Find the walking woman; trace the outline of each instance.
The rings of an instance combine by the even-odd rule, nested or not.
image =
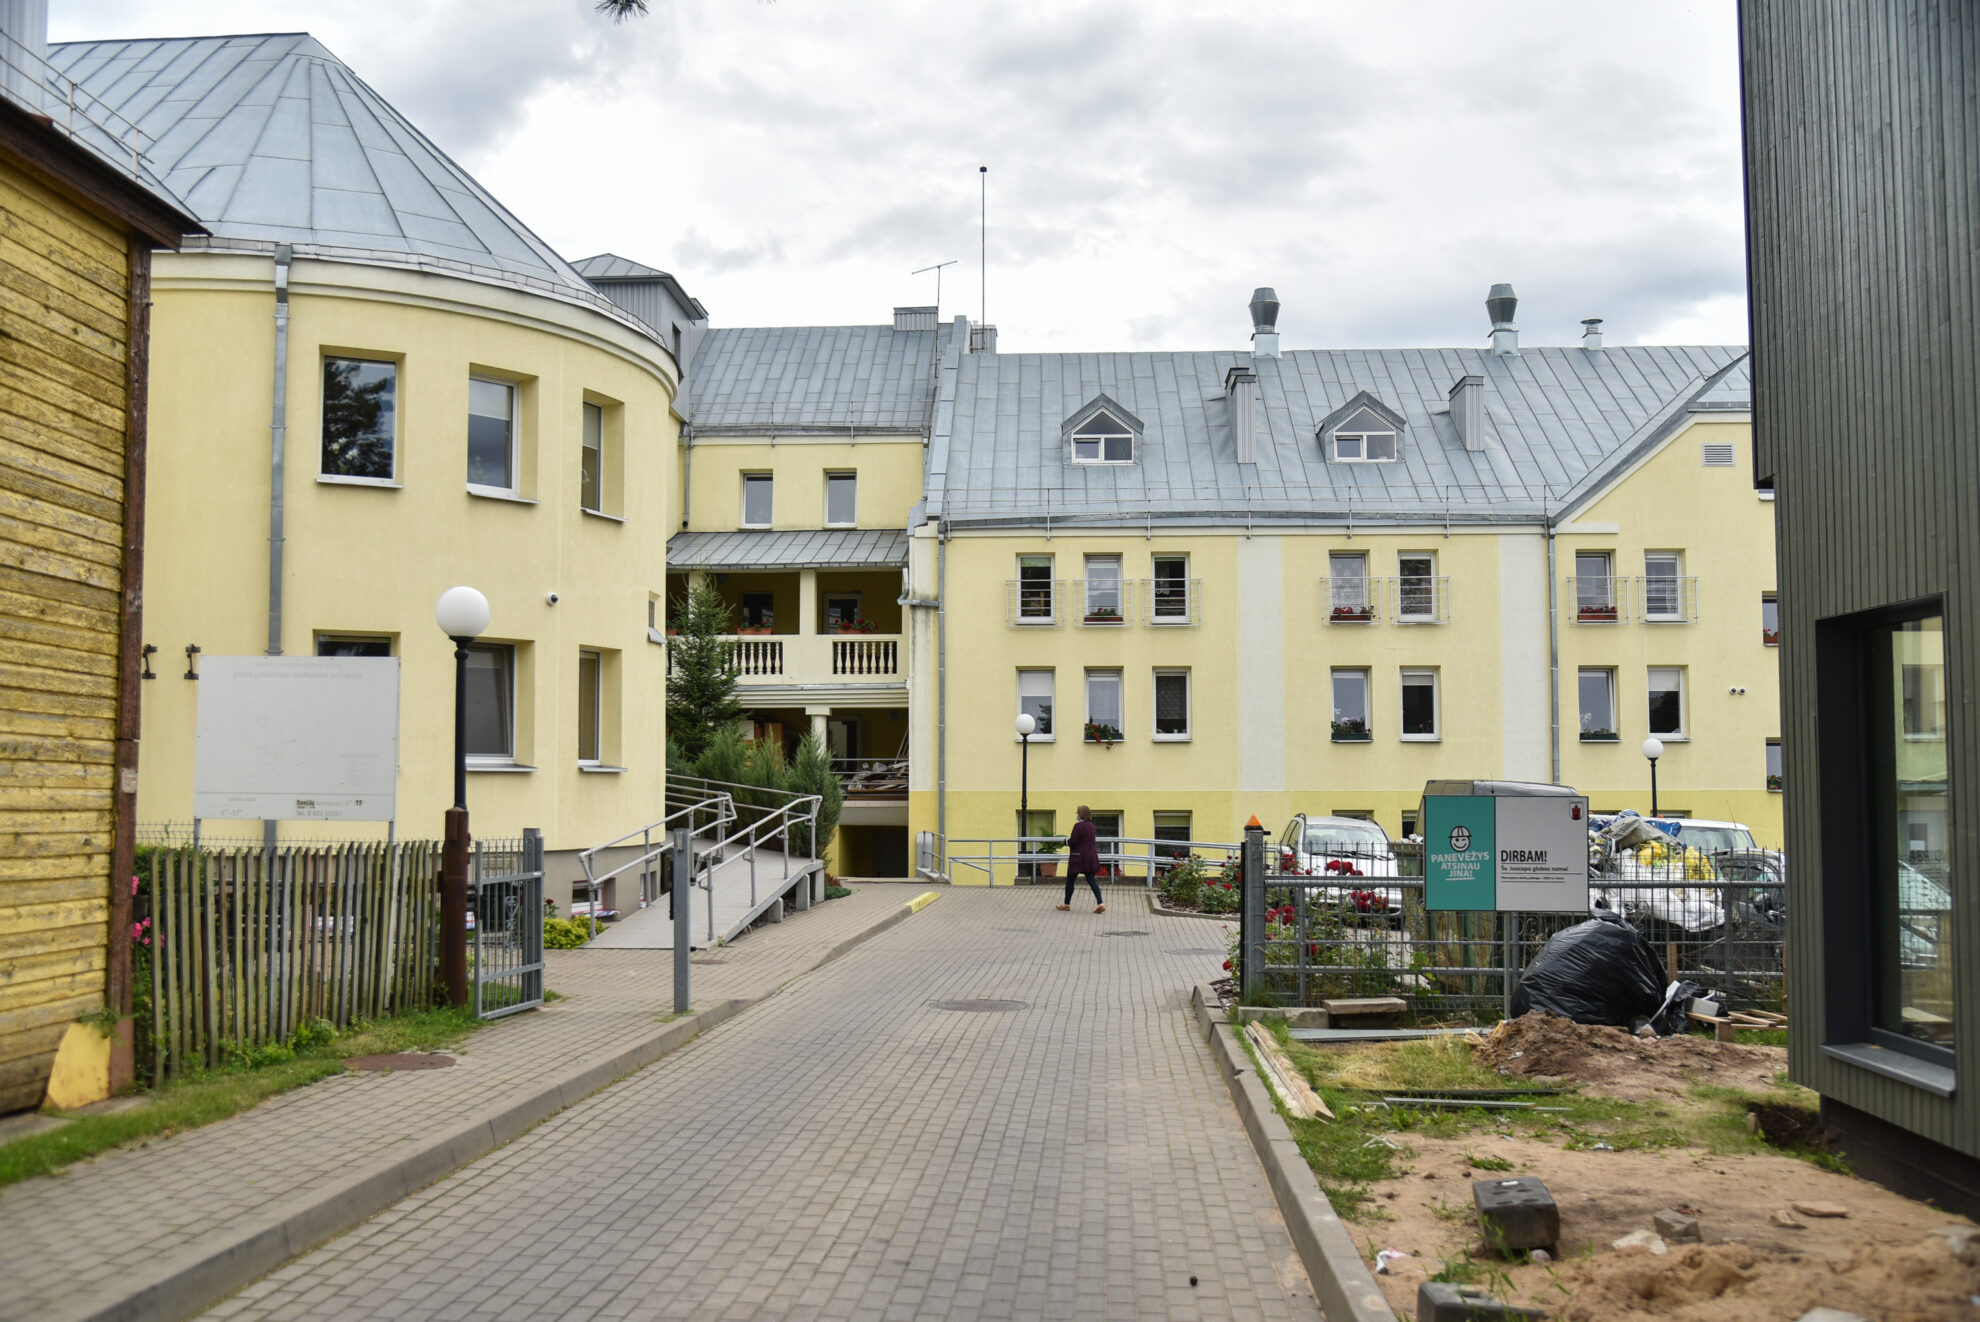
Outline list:
[[[1069,911],[1077,879],[1083,873],[1096,901],[1095,913],[1103,913],[1105,909],[1104,899],[1097,880],[1100,865],[1097,844],[1097,833],[1089,806],[1081,805],[1076,809],[1078,818],[1068,837],[1068,858],[1064,900],[1056,909]]]

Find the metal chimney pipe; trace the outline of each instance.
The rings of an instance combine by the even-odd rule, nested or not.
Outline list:
[[[1510,283],[1497,283],[1492,286],[1486,302],[1487,310],[1492,322],[1490,352],[1499,356],[1519,356],[1517,327],[1512,322],[1519,302]]]
[[[1268,286],[1255,289],[1249,307],[1253,322],[1252,351],[1256,357],[1278,358],[1280,354],[1276,320],[1281,306],[1274,290]]]
[[[1589,318],[1582,321],[1584,328],[1582,339],[1582,348],[1589,350],[1599,350],[1603,348],[1603,318]]]

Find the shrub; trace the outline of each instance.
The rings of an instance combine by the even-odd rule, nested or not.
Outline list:
[[[742,796],[752,806],[768,811],[781,807],[784,801],[779,792],[784,790],[788,774],[786,761],[781,742],[766,736],[746,743],[741,783],[750,787],[752,792]]]
[[[834,885],[827,885],[824,891],[824,896],[827,900],[848,897],[854,893],[850,888]]]
[[[1160,889],[1165,899],[1179,907],[1194,908],[1199,906],[1201,893],[1208,869],[1201,860],[1189,858],[1171,867],[1161,876]]]
[[[583,946],[592,938],[588,921],[573,919],[554,918],[544,920],[543,942],[545,949],[575,949]]]
[[[813,733],[806,733],[789,767],[783,788],[794,793],[820,796],[822,801],[818,812],[816,848],[812,847],[807,827],[800,826],[792,831],[793,851],[814,858],[823,856],[833,840],[845,799],[843,785],[832,768],[829,752]]]
[[[1198,907],[1205,913],[1234,913],[1240,909],[1241,888],[1229,881],[1210,881],[1202,887]]]
[[[334,1041],[338,1035],[336,1027],[331,1021],[321,1018],[311,1018],[299,1024],[292,1036],[289,1045],[294,1052],[304,1052],[328,1045]]]

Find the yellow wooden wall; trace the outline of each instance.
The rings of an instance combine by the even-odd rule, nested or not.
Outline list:
[[[106,987],[122,551],[130,271],[125,234],[0,158],[0,1112],[39,1104],[58,1043],[77,1015],[103,1005]]]

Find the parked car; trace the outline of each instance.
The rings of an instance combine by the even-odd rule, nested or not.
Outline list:
[[[1388,887],[1363,887],[1356,884],[1356,878],[1395,878],[1402,875],[1392,842],[1381,825],[1366,819],[1295,814],[1279,838],[1279,871],[1283,873],[1321,877],[1338,877],[1358,910],[1365,913],[1399,915],[1403,908],[1400,889]]]

